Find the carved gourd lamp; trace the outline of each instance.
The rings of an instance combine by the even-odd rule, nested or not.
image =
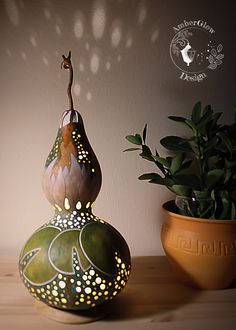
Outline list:
[[[79,311],[90,309],[113,299],[123,288],[126,284],[130,274],[130,254],[128,246],[121,234],[113,227],[92,213],[92,207],[101,187],[101,172],[99,164],[86,135],[81,115],[74,109],[71,91],[73,79],[73,70],[71,62],[71,52],[68,57],[63,56],[62,67],[70,72],[69,86],[67,91],[71,108],[63,113],[60,127],[54,144],[47,159],[43,176],[43,189],[49,202],[54,206],[55,213],[52,219],[33,233],[22,250],[19,262],[20,275],[28,291],[38,300],[50,306],[58,309]]]

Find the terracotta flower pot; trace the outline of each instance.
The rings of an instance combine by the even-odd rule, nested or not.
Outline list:
[[[162,228],[161,238],[164,250],[176,274],[180,280],[189,285],[204,289],[222,289],[231,285],[236,278],[236,220],[216,220],[202,219],[185,216],[176,213],[176,208],[173,200],[163,204],[164,222]]]

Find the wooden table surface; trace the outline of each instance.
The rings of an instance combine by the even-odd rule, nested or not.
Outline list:
[[[34,299],[30,296],[19,278],[16,261],[5,257],[0,258],[0,330],[6,330],[10,329],[25,330],[31,329],[35,330],[72,329],[91,330],[89,329],[105,330],[109,329],[113,330],[120,329],[125,330],[154,329],[197,330],[213,329],[236,330],[236,287],[219,291],[201,291],[187,287],[179,283],[172,272],[165,256],[158,256],[156,257],[139,257],[133,258],[132,267],[132,275],[126,287],[123,291],[115,300],[112,311],[105,319],[88,324],[72,325],[65,324],[52,321],[38,314],[35,308]]]

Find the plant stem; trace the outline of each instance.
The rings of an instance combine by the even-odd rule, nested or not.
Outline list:
[[[70,106],[69,110],[74,110],[73,101],[71,90],[73,81],[73,69],[71,61],[71,51],[69,51],[69,53],[68,57],[64,57],[66,56],[62,55],[63,60],[61,64],[61,67],[65,68],[63,69],[68,69],[70,71],[69,82],[67,90],[67,92],[69,100],[69,106]]]

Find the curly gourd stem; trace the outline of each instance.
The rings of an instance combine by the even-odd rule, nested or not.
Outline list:
[[[69,53],[68,57],[62,55],[63,60],[61,64],[61,68],[68,69],[70,72],[69,82],[67,90],[69,101],[70,109],[68,110],[74,110],[72,95],[71,90],[72,85],[73,81],[73,69],[71,61],[71,51],[69,51]]]

